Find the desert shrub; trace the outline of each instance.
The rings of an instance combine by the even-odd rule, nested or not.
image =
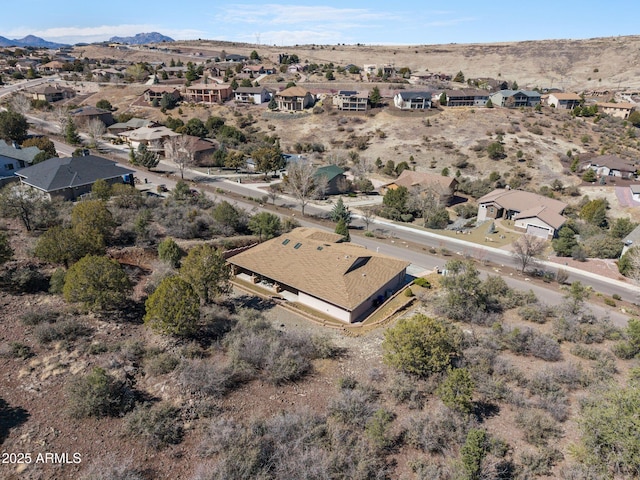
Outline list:
[[[601,351],[596,349],[588,347],[578,344],[575,345],[570,348],[570,353],[580,358],[588,360],[596,360],[601,357]]]
[[[51,276],[49,282],[49,293],[56,294],[61,294],[63,290],[66,271],[62,268],[57,268]]]
[[[412,288],[406,288],[403,293],[405,297],[414,297],[415,295],[411,289]]]
[[[341,390],[340,395],[332,399],[328,407],[329,414],[341,422],[353,426],[364,427],[377,408],[374,398],[367,392],[361,389],[347,390]]]
[[[16,358],[27,359],[35,355],[34,354],[30,346],[16,341],[14,341],[9,343],[10,355],[11,357]]]
[[[236,383],[236,377],[232,368],[226,365],[213,364],[203,359],[184,359],[178,369],[178,382],[182,388],[193,394],[204,396],[223,397]]]
[[[437,389],[437,394],[445,405],[453,410],[463,413],[471,413],[473,406],[472,398],[475,385],[468,370],[464,368],[457,368],[449,371],[446,377]]]
[[[412,409],[422,409],[425,401],[425,393],[421,390],[419,380],[406,374],[400,374],[398,375],[394,375],[391,385],[389,387],[389,393],[396,402],[401,404],[405,403]]]
[[[95,367],[90,373],[82,377],[75,377],[67,387],[67,404],[71,415],[76,418],[92,417],[121,416],[134,408],[135,398],[133,390],[124,382],[115,378],[103,369]]]
[[[520,464],[524,467],[523,478],[529,478],[553,474],[552,473],[552,467],[563,460],[564,456],[558,449],[545,447],[533,452],[528,451],[521,454],[520,459]]]
[[[49,279],[34,265],[28,265],[26,266],[21,266],[8,269],[0,276],[0,284],[6,284],[9,290],[15,293],[36,293],[49,290]]]
[[[431,454],[444,454],[455,450],[455,447],[463,444],[469,428],[473,427],[473,423],[468,418],[453,414],[449,409],[443,408],[439,408],[420,415],[415,415],[410,417],[405,425],[406,431],[405,438],[407,443],[412,447]]]
[[[51,324],[47,323],[42,323],[36,326],[34,330],[34,337],[42,344],[46,344],[58,341],[74,341],[82,337],[88,337],[93,333],[93,329],[75,319],[68,319]]]
[[[158,450],[170,445],[178,444],[182,441],[183,435],[183,428],[179,416],[180,410],[168,404],[160,404],[153,406],[139,406],[128,415],[128,421],[127,430],[132,435],[144,438],[150,446]]]
[[[172,238],[169,237],[164,240],[158,245],[158,255],[159,259],[165,262],[174,268],[177,268],[179,265],[180,259],[182,255],[182,251],[180,248]]]
[[[516,425],[521,429],[525,439],[529,443],[538,446],[546,446],[549,440],[559,438],[562,434],[562,429],[558,427],[555,421],[544,413],[537,410],[526,409],[520,411],[516,418]]]
[[[588,344],[595,343],[601,343],[607,339],[614,339],[619,337],[619,330],[611,322],[609,318],[605,317],[597,317],[589,313],[583,313],[581,312],[573,313],[566,309],[560,311],[557,318],[554,319],[552,325],[553,334],[561,341],[565,341]]]
[[[59,311],[46,309],[35,311],[28,311],[21,315],[21,320],[22,324],[26,326],[35,326],[44,323],[53,323],[57,321],[61,314]]]
[[[518,313],[522,319],[536,323],[540,324],[544,324],[547,320],[546,315],[546,311],[538,306],[534,307],[528,306],[523,306],[518,309]]]
[[[130,460],[118,458],[112,455],[107,455],[106,457],[94,463],[85,470],[79,480],[146,480],[146,476],[140,470],[133,467]]]
[[[347,376],[341,377],[339,378],[337,383],[339,389],[347,389],[351,390],[355,389],[358,384],[357,380],[352,376],[348,375]]]
[[[563,480],[605,480],[610,479],[608,475],[597,472],[593,467],[586,465],[573,463],[562,467],[559,472],[559,477]]]
[[[383,408],[376,410],[365,426],[365,434],[371,443],[379,449],[385,449],[390,447],[395,443],[396,439],[389,433],[389,426],[393,421],[395,417],[394,414]]]
[[[174,370],[180,363],[179,359],[175,356],[169,353],[160,353],[146,359],[145,364],[145,371],[148,375],[155,376],[166,374]]]
[[[554,338],[538,332],[529,328],[520,329],[501,325],[498,325],[493,329],[502,346],[519,355],[530,355],[548,361],[558,361],[562,357],[558,342]]]

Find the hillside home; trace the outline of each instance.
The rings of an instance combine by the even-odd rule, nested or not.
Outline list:
[[[437,196],[440,203],[444,205],[449,205],[453,199],[458,182],[455,178],[442,176],[437,174],[408,170],[404,170],[397,179],[381,187],[380,193],[384,195],[389,190],[397,189],[399,187],[405,187],[412,194],[424,194],[431,192]]]
[[[369,91],[363,92],[341,90],[333,98],[333,104],[338,110],[343,111],[366,112],[369,107]]]
[[[401,110],[425,110],[431,108],[431,102],[432,92],[409,92],[405,91],[403,92],[399,92],[394,95],[394,105]]]
[[[597,103],[598,111],[605,114],[618,118],[627,119],[630,115],[636,108],[636,104],[632,103],[615,103],[603,102],[601,103]]]
[[[580,96],[575,93],[567,93],[555,92],[549,94],[547,98],[547,105],[551,106],[557,109],[573,110],[577,106],[579,106],[582,100]]]
[[[514,220],[514,227],[526,233],[544,238],[553,238],[566,221],[562,214],[567,205],[566,203],[537,194],[519,190],[497,189],[478,199],[478,209],[477,222],[502,218]]]
[[[37,66],[37,71],[42,74],[49,75],[62,72],[64,68],[65,64],[58,60],[54,60]]]
[[[150,126],[148,127],[143,127],[133,130],[121,132],[119,136],[125,139],[125,140],[135,151],[142,143],[150,150],[159,153],[164,154],[164,145],[165,141],[172,137],[179,136],[181,135],[164,126]]]
[[[159,126],[155,121],[139,118],[134,117],[130,119],[126,122],[120,123],[116,123],[108,127],[107,128],[108,133],[112,135],[118,135],[122,133],[144,127],[155,127]]]
[[[220,104],[231,98],[233,95],[233,91],[231,85],[226,84],[204,83],[199,83],[186,87],[186,90],[184,94],[184,99],[189,102],[209,104]]]
[[[462,90],[446,90],[443,92],[435,93],[432,99],[439,101],[442,93],[444,93],[446,97],[446,107],[485,107],[489,97],[489,92],[483,90],[473,89],[464,89]]]
[[[84,106],[71,111],[70,112],[70,116],[77,125],[83,125],[95,119],[102,121],[107,127],[115,123],[111,112],[110,111],[92,106]]]
[[[238,87],[234,92],[234,99],[236,103],[249,104],[255,104],[257,105],[269,102],[271,98],[271,92],[265,87],[260,86],[256,87]]]
[[[313,106],[315,100],[312,94],[307,90],[301,87],[296,86],[280,91],[275,94],[275,101],[276,99],[278,109],[284,111],[300,111]]]
[[[108,184],[125,183],[133,185],[133,170],[121,166],[111,160],[96,156],[88,155],[79,157],[72,157],[52,158],[16,172],[22,184],[41,192],[50,199],[59,198],[65,200],[74,200],[90,192],[93,185],[98,179],[104,179]]]
[[[296,228],[290,232],[262,243],[229,258],[233,274],[239,279],[251,282],[270,293],[346,323],[352,323],[362,320],[386,299],[404,285],[408,262],[384,255],[351,243],[337,243],[342,240],[342,236],[312,228]]]
[[[155,99],[159,102],[161,101],[163,96],[167,95],[171,97],[176,101],[179,101],[181,98],[181,94],[179,90],[175,87],[170,86],[152,86],[146,89],[143,94],[144,98],[146,102],[153,103]]]
[[[599,177],[617,177],[627,179],[635,178],[638,167],[634,162],[620,158],[614,155],[602,155],[590,159],[584,170],[591,169],[595,171]]]
[[[319,182],[327,183],[322,193],[326,195],[338,195],[347,191],[349,183],[343,169],[336,165],[328,165],[325,167],[320,167],[313,173],[313,177]]]
[[[51,103],[75,97],[75,91],[70,88],[66,88],[56,84],[57,85],[41,85],[35,88],[31,91],[33,100],[47,101],[47,102]]]
[[[541,102],[541,94],[535,91],[519,90],[501,90],[490,95],[489,97],[492,103],[495,107],[517,108],[524,107],[534,107]]]
[[[23,148],[14,143],[12,144],[7,143],[3,140],[0,140],[0,179],[5,178],[14,177],[15,172],[28,166],[32,163],[34,158],[42,151],[39,148],[34,146]]]

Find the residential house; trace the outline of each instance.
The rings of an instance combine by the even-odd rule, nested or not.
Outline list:
[[[321,167],[315,171],[313,175],[315,179],[320,182],[327,182],[323,193],[326,195],[334,195],[343,193],[348,190],[348,182],[345,175],[344,170],[336,165],[331,165],[327,166]]]
[[[556,108],[556,109],[560,109],[573,110],[577,106],[579,106],[582,100],[580,96],[575,93],[552,92],[548,95],[547,100],[547,104]]]
[[[620,158],[614,155],[602,155],[590,159],[584,170],[591,169],[595,171],[599,177],[617,177],[627,179],[635,178],[638,167],[634,162]]]
[[[31,90],[33,100],[47,101],[47,102],[51,103],[75,97],[75,91],[70,88],[66,88],[56,84],[55,85],[45,84],[46,85],[41,85]]]
[[[432,92],[423,92],[417,91],[413,92],[407,91],[403,91],[395,94],[393,100],[396,107],[402,110],[426,110],[431,108],[431,102]]]
[[[208,139],[205,139],[188,135],[184,135],[190,139],[190,152],[193,156],[193,160],[196,165],[203,166],[212,165],[211,158],[218,148],[218,144],[212,140]]]
[[[245,62],[249,60],[249,57],[243,55],[235,54],[226,54],[224,57],[224,61],[229,62],[236,63]]]
[[[74,200],[90,192],[93,185],[98,179],[104,179],[108,184],[125,183],[133,185],[133,175],[135,171],[121,166],[109,159],[91,155],[77,157],[52,158],[16,172],[22,184],[38,190],[49,198],[60,198],[66,200]]]
[[[233,90],[230,84],[202,83],[187,86],[184,95],[186,101],[197,103],[212,104],[219,104],[224,102],[233,96]]]
[[[144,127],[155,127],[159,126],[157,123],[151,120],[133,117],[126,122],[120,123],[116,123],[106,128],[110,134],[114,135],[118,135],[122,133]]]
[[[242,68],[242,73],[251,75],[256,76],[266,74],[274,74],[276,71],[274,67],[266,67],[263,65],[253,65],[247,64]]]
[[[410,170],[404,170],[397,179],[381,187],[381,193],[384,194],[389,190],[397,189],[399,187],[405,187],[411,193],[417,193],[424,194],[431,192],[438,196],[440,203],[444,205],[449,205],[453,199],[459,181],[454,178],[426,172],[418,172]]]
[[[299,303],[320,313],[347,323],[361,321],[380,304],[405,284],[406,270],[410,263],[349,243],[337,243],[342,240],[342,236],[312,228],[296,228],[290,232],[257,245],[227,259],[236,278],[250,281],[266,291],[292,302]]]
[[[133,130],[121,132],[119,136],[125,139],[125,140],[135,151],[142,143],[150,150],[164,155],[164,145],[165,141],[172,137],[179,136],[181,135],[164,126],[150,126],[148,127],[143,127]]]
[[[42,74],[48,75],[62,72],[65,64],[61,61],[57,60],[54,60],[37,66],[37,71]]]
[[[623,239],[623,248],[621,254],[621,256],[625,254],[631,248],[640,246],[640,226],[638,226]]]
[[[566,221],[562,214],[567,205],[566,203],[537,194],[520,190],[502,189],[497,189],[478,199],[478,209],[477,222],[502,218],[514,220],[514,227],[526,233],[544,238],[553,238]]]
[[[179,101],[181,98],[181,94],[179,90],[175,87],[166,85],[167,86],[152,86],[146,89],[143,94],[145,101],[153,103],[156,99],[159,103],[164,95],[168,95],[174,99],[175,101]]]
[[[115,123],[111,112],[110,111],[92,106],[84,106],[71,111],[70,114],[76,125],[81,125],[95,119],[102,121],[107,127]]]
[[[15,172],[28,166],[33,162],[33,159],[42,151],[37,147],[33,146],[24,148],[15,143],[11,144],[7,143],[3,140],[0,140],[0,179],[14,176]]]
[[[534,107],[541,102],[541,94],[535,91],[519,90],[501,90],[494,93],[489,96],[493,105],[496,107],[516,108],[523,107]]]
[[[446,107],[485,107],[489,97],[489,92],[477,89],[464,89],[462,90],[446,90],[442,92],[433,94],[432,101],[434,100],[439,101],[442,93],[444,93],[446,98]]]
[[[605,114],[618,118],[627,119],[630,115],[636,108],[636,103],[615,103],[603,102],[601,103],[597,103],[598,111]]]
[[[345,111],[366,112],[369,107],[369,92],[346,91],[342,90],[333,96],[333,105],[337,107],[338,110]]]
[[[307,90],[301,87],[295,86],[276,93],[275,98],[277,103],[278,109],[285,111],[301,111],[314,105],[315,100],[312,94]]]
[[[269,102],[271,98],[271,92],[265,87],[259,86],[257,87],[238,87],[234,92],[234,98],[236,103],[251,104],[261,104]]]

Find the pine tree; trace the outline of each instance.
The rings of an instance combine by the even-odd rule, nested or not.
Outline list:
[[[338,223],[341,219],[344,220],[345,224],[349,225],[351,221],[351,213],[345,205],[343,201],[342,197],[340,197],[334,206],[330,214],[330,219],[334,222]]]
[[[335,233],[343,236],[343,241],[349,242],[350,240],[350,236],[348,226],[343,217],[338,222],[335,229]]]
[[[65,135],[65,139],[67,143],[74,145],[81,144],[81,139],[77,131],[76,126],[71,117],[69,117],[66,122]]]

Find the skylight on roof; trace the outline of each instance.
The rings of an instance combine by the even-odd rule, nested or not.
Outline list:
[[[299,249],[302,245],[302,243],[297,243],[294,245],[294,249]]]
[[[290,241],[290,239],[286,238],[288,239],[285,239],[282,243],[283,245],[287,245]]]

